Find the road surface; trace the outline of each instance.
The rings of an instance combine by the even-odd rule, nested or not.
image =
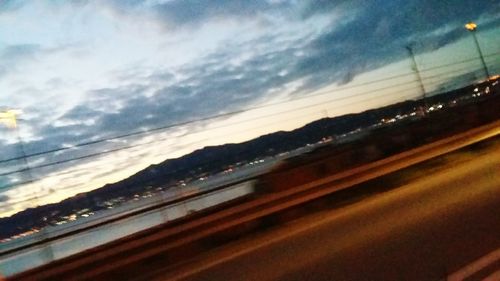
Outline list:
[[[9,278],[13,280],[152,280],[314,280],[441,280],[465,275],[492,274],[491,267],[498,263],[495,250],[500,248],[500,186],[500,128],[498,122],[426,145],[306,184],[278,192],[268,194],[175,224],[149,230]],[[234,232],[244,236],[229,243],[223,236],[229,234],[234,239]],[[298,210],[298,216],[288,217],[288,210]],[[266,224],[275,219],[279,224]],[[309,208],[319,202],[319,208]],[[486,266],[482,271],[477,264]],[[222,234],[224,242],[218,240]]]
[[[220,248],[203,254],[187,263],[178,267],[143,275],[148,279],[154,277],[158,280],[391,280],[500,280],[500,141],[498,137],[485,145],[443,156],[417,168],[402,172],[406,178],[403,185],[375,195],[343,207],[324,210],[291,222],[286,225],[256,234]],[[394,183],[388,178],[387,184]]]

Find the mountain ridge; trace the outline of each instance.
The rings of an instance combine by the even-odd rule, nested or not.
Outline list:
[[[47,224],[51,224],[59,218],[73,214],[79,210],[88,209],[95,211],[106,209],[104,202],[121,197],[130,200],[135,195],[158,188],[164,189],[175,186],[182,181],[187,183],[191,180],[204,176],[216,174],[239,163],[247,163],[257,159],[276,155],[315,143],[327,137],[334,137],[359,129],[366,128],[379,122],[384,118],[390,118],[416,111],[416,108],[422,104],[423,100],[407,100],[401,102],[370,110],[333,117],[326,117],[309,123],[299,128],[289,131],[279,131],[271,133],[240,143],[232,143],[201,148],[178,158],[168,159],[157,164],[153,164],[124,179],[114,183],[109,183],[99,188],[67,198],[59,202],[27,209],[8,217],[0,218],[0,239],[8,237],[21,230],[42,227]],[[429,103],[447,102],[458,97],[474,87],[469,86],[461,89],[429,97],[425,101]]]

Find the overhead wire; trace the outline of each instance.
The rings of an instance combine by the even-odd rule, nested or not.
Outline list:
[[[411,75],[415,75],[413,71],[408,73],[400,74],[357,84],[325,91],[322,91],[307,95],[296,96],[283,101],[262,104],[244,109],[227,112],[190,120],[167,125],[140,131],[132,132],[112,137],[103,138],[95,140],[80,143],[69,146],[61,147],[27,154],[24,156],[13,157],[0,160],[0,164],[12,161],[20,160],[24,158],[29,158],[43,155],[77,148],[128,137],[153,133],[160,131],[188,125],[195,123],[236,115],[250,111],[288,103],[299,100],[308,99],[312,97],[319,96],[356,88],[399,78]],[[461,64],[475,60],[480,58],[473,58],[465,60],[420,70],[420,72],[424,72],[445,67]],[[490,57],[500,54],[499,52],[485,56]]]
[[[379,88],[347,96],[342,97],[338,97],[326,100],[315,104],[302,106],[288,110],[277,112],[263,116],[253,118],[249,120],[245,120],[232,123],[223,127],[231,126],[263,118],[267,118],[281,114],[303,110],[309,108],[318,106],[323,105],[326,103],[335,102],[375,93],[381,91],[397,87],[406,85],[409,83],[414,83],[419,82],[416,80],[406,81],[406,82]],[[157,142],[156,140],[152,140],[144,143],[134,144],[117,148],[89,154],[76,157],[43,164],[38,165],[34,165],[17,170],[0,173],[0,176],[6,176],[18,173],[26,172],[32,170],[66,163],[84,159],[91,158],[128,149],[134,148],[140,146],[151,144]],[[429,79],[437,77],[442,76],[442,75],[437,75],[426,77],[426,79]],[[179,136],[181,137],[186,136],[186,134]],[[173,137],[169,137],[170,140]]]
[[[349,96],[334,98],[311,104],[287,110],[259,116],[254,118],[239,121],[210,128],[207,130],[214,130],[237,125],[248,122],[253,122],[259,119],[264,119],[288,113],[292,113],[297,111],[301,111],[305,109],[323,106],[329,103],[336,102],[370,94],[397,87],[406,85],[410,83],[416,83],[418,80],[413,80],[394,85],[383,87]],[[164,141],[204,132],[207,131],[206,129],[201,131],[191,132],[178,136],[161,138],[134,144],[100,152],[85,155],[53,162],[43,164],[17,170],[0,173],[0,176],[6,176],[27,171],[28,170],[39,169],[71,162],[99,156],[120,151],[143,146]],[[407,91],[414,91],[419,89],[419,87],[413,86],[414,87],[409,87],[381,95],[360,101],[356,101],[327,109],[330,110],[350,105],[357,104],[371,100],[381,99],[379,97],[389,96],[397,94],[400,95]],[[23,182],[21,183],[17,183],[6,185],[4,185],[5,190],[15,186],[27,184]],[[418,97],[419,93],[415,96]]]

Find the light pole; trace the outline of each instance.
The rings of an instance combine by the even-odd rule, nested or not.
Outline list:
[[[424,101],[426,97],[426,92],[420,72],[415,56],[413,49],[414,48],[410,45],[409,45],[405,47],[407,50],[411,59],[412,59],[413,68],[415,71],[423,97]]]
[[[21,153],[22,160],[25,167],[28,178],[27,183],[34,183],[35,180],[31,172],[31,168],[28,161],[26,151],[24,145],[17,122],[17,120],[23,120],[16,117],[22,113],[22,110],[8,109],[6,110],[0,111],[0,125],[4,125],[8,128],[13,129],[16,131],[17,138]],[[45,254],[48,262],[54,261],[54,254],[51,246],[52,245],[48,244],[43,251]],[[45,226],[42,226],[40,233],[40,242],[48,238]],[[38,206],[40,204],[40,200],[38,196],[39,195],[35,195],[35,201]],[[0,277],[0,281],[2,281],[1,276]]]
[[[413,49],[413,46],[410,44],[405,47],[407,50],[410,57],[412,61],[413,70],[414,70],[417,77],[420,88],[422,93],[423,109],[423,116],[425,116],[428,108],[426,98],[426,92],[424,84],[420,73]]]
[[[473,38],[479,54],[484,70],[485,73],[487,77],[487,80],[489,80],[490,76],[487,66],[485,62],[483,54],[481,49],[476,35],[477,26],[474,22],[470,22],[466,24],[465,23],[465,28],[469,31],[471,32]]]
[[[15,130],[19,145],[26,171],[27,171],[29,178],[28,182],[30,182],[30,183],[34,181],[30,171],[30,166],[27,160],[27,156],[17,123],[18,119],[17,116],[22,113],[21,112],[20,110],[10,109],[4,111],[0,111],[0,124],[7,126],[7,128],[13,129]]]
[[[22,113],[22,111],[13,109],[9,109],[4,111],[0,111],[0,123],[8,127],[6,128],[15,129],[18,143],[20,149],[21,155],[22,160],[25,167],[24,168],[27,174],[28,178],[27,183],[34,183],[34,178],[31,172],[31,168],[28,161],[26,152],[19,128],[17,124],[18,119],[17,116]],[[38,196],[34,196],[37,203],[39,202]]]

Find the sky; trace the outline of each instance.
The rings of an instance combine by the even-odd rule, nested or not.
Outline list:
[[[413,47],[428,95],[477,81],[485,78],[471,34],[462,26],[471,20],[478,24],[477,36],[491,74],[499,73],[500,57],[500,3],[495,0],[454,0],[442,1],[420,0],[215,0],[211,1],[191,0],[42,0],[36,1],[0,0],[0,111],[18,110],[17,128],[0,127],[0,217],[9,216],[24,209],[58,201],[123,179],[155,163],[181,156],[206,146],[240,142],[280,130],[291,130],[318,119],[356,112],[422,96],[405,45]],[[24,154],[37,156],[19,159]]]

